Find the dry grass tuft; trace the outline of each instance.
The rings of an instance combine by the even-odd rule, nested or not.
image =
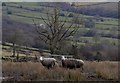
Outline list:
[[[100,78],[109,79],[118,80],[118,72],[119,74],[118,70],[118,66],[119,62],[109,61],[95,62],[97,61],[90,62],[86,61],[85,63],[84,70],[85,68],[84,72],[88,72],[91,73],[96,74],[96,77]]]

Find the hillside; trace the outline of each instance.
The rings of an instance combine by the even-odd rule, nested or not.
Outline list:
[[[102,7],[107,10],[112,9],[110,10],[117,11],[118,11],[118,3],[116,2],[83,2],[79,3],[72,3],[75,4],[77,6],[81,6],[81,8],[84,7],[92,7],[93,8],[98,7]]]
[[[94,16],[95,15],[99,15],[103,17],[109,17],[118,18],[118,3],[116,2],[105,2],[101,3],[103,2],[99,3],[92,3],[88,2],[90,3],[85,3],[81,4],[83,3],[79,4],[78,2],[77,6],[81,8],[79,8],[82,14],[83,13],[86,15],[90,15]]]
[[[40,15],[45,17],[46,15],[44,14],[45,8],[45,6],[39,6],[39,4],[37,3],[7,3],[6,2],[7,6],[3,6],[3,15],[6,16],[10,16],[8,17],[12,20],[18,21],[16,22],[21,22],[31,24],[33,24],[32,19],[35,19],[35,21],[40,23],[42,23],[40,24],[45,23],[41,20]],[[107,34],[111,34],[111,29],[113,34],[114,32],[117,36],[119,32],[118,30],[119,30],[117,26],[118,24],[117,19],[109,18],[103,18],[104,20],[104,22],[96,22],[96,29],[98,34],[102,34],[103,33]],[[84,19],[91,18],[95,18],[92,16],[88,16],[84,15],[83,18]],[[11,11],[13,13],[11,14],[7,14],[7,11]],[[81,28],[81,29],[87,31],[85,30],[89,30],[89,28]],[[65,17],[63,16],[61,16],[61,22],[63,18],[63,21]],[[111,6],[113,4],[109,3],[106,5],[110,4],[109,5]],[[73,18],[69,17],[69,21],[70,20]],[[20,7],[21,5],[22,7],[22,8]],[[65,11],[62,12],[65,13]],[[109,6],[107,6],[105,6],[107,7]],[[112,9],[114,9],[113,7]],[[68,23],[69,25],[69,22]]]
[[[44,24],[43,20],[41,19],[41,15],[46,21],[48,20],[46,16],[46,3],[20,3],[14,2],[12,3],[6,2],[4,6],[2,7],[3,11],[3,41],[5,41],[9,42],[9,34],[17,28],[18,29],[22,29],[22,30],[24,33],[26,38],[23,40],[25,40],[30,43],[26,43],[31,47],[35,47],[44,49],[48,49],[48,47],[41,41],[40,43],[37,38],[37,35],[33,32],[36,32],[33,30],[35,30],[33,25],[33,21],[32,20],[34,19],[36,23],[43,24]],[[120,42],[120,36],[119,31],[120,33],[118,26],[118,19],[114,18],[110,18],[95,16],[90,16],[82,14],[80,14],[79,19],[89,20],[90,19],[94,20],[95,22],[94,28],[89,27],[85,27],[85,25],[81,27],[80,27],[75,36],[77,37],[77,44],[79,48],[82,48],[84,46],[92,46],[96,45],[96,43],[104,45],[109,45],[109,43],[111,47],[115,46],[116,48],[118,45],[119,40]],[[61,13],[65,15],[60,15],[60,21],[63,22],[66,17],[68,18],[68,20],[66,26],[66,27],[71,24],[69,23],[73,20],[74,16],[70,17],[70,16],[66,16],[67,13],[75,15],[79,14],[71,11],[62,10]],[[106,8],[110,6],[115,3],[107,3],[106,4],[104,4],[104,8],[105,6],[107,7]],[[66,4],[69,8],[70,6],[70,4],[64,3],[61,4],[65,6]],[[49,6],[49,9],[50,13],[53,8],[52,6]],[[72,45],[74,42],[74,40],[71,40],[67,42],[70,42]],[[99,18],[103,20],[96,21],[96,18]],[[66,45],[65,48],[63,50],[68,50],[70,49],[65,49],[68,47]],[[103,6],[103,3],[98,6]],[[85,3],[85,5],[87,4],[88,6],[88,3]],[[93,55],[95,52],[94,50]],[[108,6],[105,5],[108,4],[106,5],[110,5]],[[107,46],[106,50],[108,48]],[[73,29],[72,27],[71,30]],[[67,52],[69,51],[65,51]],[[66,54],[68,53],[64,53]],[[91,3],[90,4],[91,6]]]

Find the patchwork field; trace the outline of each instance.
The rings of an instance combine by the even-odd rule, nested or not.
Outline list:
[[[7,3],[5,4],[7,5],[2,7],[3,11],[3,16],[7,16],[12,20],[17,21],[15,22],[20,22],[29,24],[33,24],[33,21],[32,20],[34,19],[36,23],[44,24],[43,19],[42,21],[41,17],[44,17],[47,23],[47,17],[46,13],[47,9],[48,8],[50,13],[50,11],[52,12],[53,7],[47,7],[47,6],[43,4],[45,3]],[[107,40],[111,42],[112,41],[114,41],[110,44],[116,43],[114,44],[118,44],[116,42],[120,40],[117,38],[116,38],[119,34],[118,21],[118,19],[112,18],[108,18],[102,17],[104,21],[102,23],[101,21],[95,22],[95,27],[93,28],[86,28],[83,26],[79,28],[81,29],[77,30],[83,33],[85,33],[92,29],[95,29],[96,35],[101,37],[99,39],[99,42],[103,42],[101,41],[100,40]],[[89,16],[81,14],[79,15],[79,19],[95,19],[95,17],[93,16]],[[61,12],[65,14],[65,16],[60,16],[60,20],[62,21],[66,18],[66,14],[70,14],[71,13],[76,15],[77,14],[73,12],[63,11]],[[113,5],[117,4],[115,3],[107,3],[103,4],[101,3],[98,7],[102,5],[103,5],[103,7],[107,8],[106,4],[107,5],[110,6],[110,4]],[[66,27],[70,25],[70,21],[74,18],[72,17],[67,17],[68,21],[69,20],[67,24],[66,22]],[[85,41],[90,39],[88,37],[82,36],[83,41],[84,41],[85,38]],[[92,4],[97,4],[99,3],[83,3],[83,5]],[[7,14],[9,10],[13,14]],[[105,37],[101,36],[101,34],[106,36]],[[94,40],[91,41],[94,43]],[[79,43],[83,43],[84,42],[79,42]],[[111,9],[115,9],[117,8],[113,8]],[[113,36],[112,38],[111,36],[112,34]],[[96,5],[94,6],[97,7]],[[115,38],[113,38],[114,37],[115,35]],[[80,5],[82,5],[81,3]],[[72,31],[72,28],[71,29]],[[92,39],[92,36],[91,37]]]

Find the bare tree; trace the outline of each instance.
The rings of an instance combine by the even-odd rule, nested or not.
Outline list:
[[[69,19],[67,16],[65,17],[63,17],[59,16],[60,10],[59,4],[61,3],[56,3],[54,6],[53,11],[51,10],[49,10],[53,12],[50,12],[46,11],[46,20],[45,17],[40,16],[41,18],[44,22],[46,26],[46,28],[43,28],[36,23],[35,24],[35,20],[33,20],[33,22],[36,28],[37,33],[39,34],[39,38],[43,41],[48,45],[49,45],[49,49],[51,53],[51,54],[55,53],[55,51],[59,48],[60,44],[60,42],[67,40],[69,37],[74,35],[79,28],[79,24],[75,24],[70,20]],[[63,20],[60,19],[62,18]],[[65,14],[67,15],[69,14]],[[69,24],[68,22],[69,20]]]

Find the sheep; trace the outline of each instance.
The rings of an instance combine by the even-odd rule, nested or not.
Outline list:
[[[63,67],[72,69],[75,68],[75,63],[74,59],[68,59],[63,56],[62,57],[62,65]]]
[[[54,58],[46,58],[40,57],[40,60],[43,66],[49,68],[47,69],[54,67],[55,65],[56,59]]]
[[[84,63],[83,60],[82,60],[71,58],[68,59],[63,56],[62,57],[62,66],[68,68],[72,69],[75,68],[81,68],[81,66],[83,71],[83,67]]]
[[[76,61],[76,68],[82,68],[83,71],[83,69],[84,61],[80,59],[76,59],[77,63]]]

